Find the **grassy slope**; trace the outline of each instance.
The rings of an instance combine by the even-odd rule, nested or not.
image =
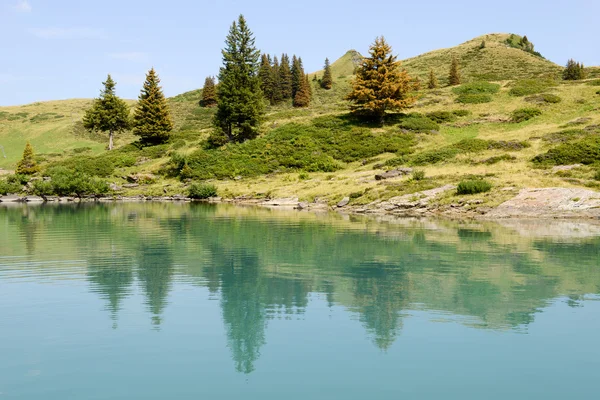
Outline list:
[[[507,35],[486,35],[486,49],[477,49],[484,37],[477,38],[451,49],[442,49],[405,61],[403,65],[410,72],[425,78],[430,68],[434,68],[443,82],[450,59],[455,54],[461,61],[464,80],[474,80],[484,74],[498,78],[503,87],[492,103],[476,105],[460,105],[455,103],[455,96],[449,88],[423,92],[421,99],[412,111],[423,113],[442,110],[468,109],[472,114],[454,123],[442,124],[439,135],[419,135],[418,151],[436,150],[465,138],[504,140],[529,140],[532,146],[520,152],[511,153],[517,159],[492,165],[479,164],[483,159],[506,153],[497,149],[475,154],[461,154],[455,160],[422,167],[430,179],[420,184],[412,184],[403,179],[380,182],[373,181],[374,165],[395,156],[391,154],[383,154],[365,165],[358,163],[347,164],[343,170],[332,173],[309,173],[300,177],[298,172],[274,174],[270,176],[216,182],[221,192],[232,196],[244,194],[268,194],[279,197],[294,196],[309,200],[320,197],[333,202],[348,194],[366,190],[367,194],[357,201],[363,202],[447,183],[455,183],[468,174],[489,175],[497,189],[485,198],[491,206],[514,193],[498,189],[507,186],[522,187],[592,185],[590,168],[585,167],[574,172],[570,178],[532,168],[531,157],[547,150],[548,144],[535,138],[561,130],[562,125],[581,117],[591,118],[587,125],[600,124],[600,96],[595,94],[599,88],[580,83],[559,85],[550,91],[564,99],[560,104],[542,106],[543,115],[521,125],[503,122],[513,110],[530,105],[521,98],[508,96],[511,83],[505,79],[512,77],[528,77],[559,73],[560,67],[550,62],[502,44]],[[31,140],[37,153],[63,153],[67,158],[75,148],[90,147],[88,154],[102,153],[105,143],[85,134],[78,136],[73,135],[75,123],[89,104],[89,100],[71,100],[62,102],[37,103],[25,106],[0,108],[0,145],[4,145],[8,157],[0,160],[0,167],[11,168],[19,158],[26,140]],[[348,108],[343,95],[349,91],[350,76],[357,61],[357,52],[351,51],[332,64],[335,87],[330,91],[319,89],[314,81],[314,99],[311,108],[298,110],[286,105],[269,108],[264,132],[290,122],[307,123],[317,116],[344,114]],[[185,146],[176,150],[187,155],[200,147],[200,141],[208,135],[213,110],[197,107],[201,92],[196,90],[171,98],[170,103],[175,120],[177,140],[185,140]],[[138,190],[149,194],[175,193],[184,191],[182,182],[171,179]],[[118,177],[132,171],[155,172],[168,158],[145,160],[141,165],[117,171],[111,181],[122,183]],[[379,134],[396,134],[399,128],[391,126],[373,130]],[[117,146],[135,140],[130,134],[118,139]],[[28,113],[20,119],[17,113]]]

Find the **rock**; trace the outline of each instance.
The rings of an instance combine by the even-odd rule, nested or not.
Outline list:
[[[278,199],[273,199],[266,201],[260,203],[260,205],[270,207],[290,207],[295,208],[298,206],[299,202],[298,198],[280,198]]]
[[[400,168],[392,170],[391,170],[384,173],[375,175],[375,179],[378,181],[392,178],[411,174],[414,170],[411,168]]]
[[[28,196],[23,199],[24,201],[29,203],[30,202],[44,202],[44,200],[42,197],[36,196]]]
[[[15,195],[8,195],[0,197],[0,202],[7,203],[13,203],[22,201],[22,200],[19,196]]]
[[[154,183],[156,180],[156,176],[152,174],[148,174],[138,173],[136,174],[132,174],[127,176],[126,178],[128,182],[133,183]]]
[[[129,184],[124,184],[123,187],[126,188],[135,188],[140,186],[140,185],[136,183],[133,183]]]
[[[344,197],[337,205],[338,208],[341,208],[347,206],[350,202],[350,198],[348,197]]]
[[[110,190],[117,192],[122,190],[122,187],[121,187],[114,183],[111,183],[109,186]]]
[[[59,200],[59,198],[55,196],[46,196],[45,198],[46,202],[58,202]]]
[[[74,200],[74,198],[72,197],[60,197],[59,200],[59,202],[73,202]]]
[[[575,164],[571,165],[566,165],[556,166],[552,168],[552,172],[554,173],[562,171],[568,171],[572,170],[576,168],[582,167],[582,164]]]
[[[296,208],[300,210],[307,209],[309,208],[309,203],[305,202],[299,202]]]
[[[237,181],[242,180],[242,176],[237,176],[233,178]]]

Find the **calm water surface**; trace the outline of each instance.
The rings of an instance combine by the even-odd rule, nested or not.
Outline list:
[[[163,204],[118,204],[108,205],[0,207],[0,399],[315,399],[541,399],[598,398],[600,371],[600,227],[569,222],[461,223],[405,220],[379,223],[372,220],[223,206]]]

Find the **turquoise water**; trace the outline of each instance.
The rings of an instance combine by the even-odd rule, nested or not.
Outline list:
[[[536,222],[464,223],[406,220],[379,222],[369,219],[235,207],[186,204],[119,204],[107,205],[0,207],[0,399],[395,399],[536,399],[597,398],[600,372],[600,226],[568,222]]]

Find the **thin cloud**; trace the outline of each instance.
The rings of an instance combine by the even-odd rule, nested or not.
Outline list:
[[[28,13],[32,11],[32,7],[28,1],[26,0],[18,0],[16,4],[13,7],[14,11]]]
[[[124,52],[120,53],[113,53],[109,54],[109,57],[113,59],[120,60],[135,62],[142,62],[147,61],[149,57],[147,53],[139,52]]]
[[[100,39],[107,38],[103,31],[87,27],[69,28],[61,28],[53,27],[51,28],[40,28],[32,29],[31,32],[34,36],[44,39]]]

